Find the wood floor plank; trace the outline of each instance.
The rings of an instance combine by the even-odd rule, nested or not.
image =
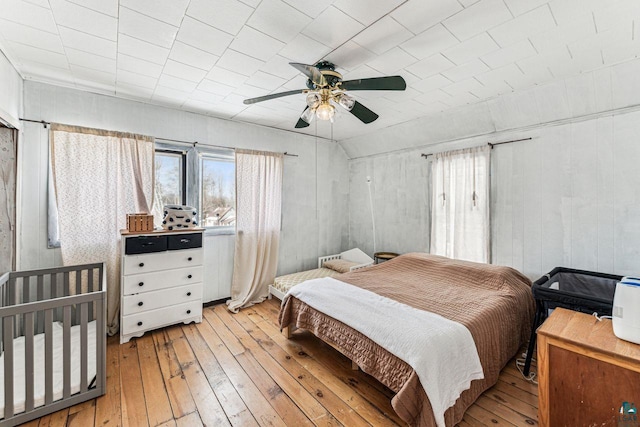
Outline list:
[[[481,423],[488,426],[514,426],[514,424],[507,421],[497,415],[492,413],[480,406],[475,404],[468,408],[467,413],[472,417]]]
[[[207,318],[212,316],[219,320],[216,316],[207,309],[204,322],[195,326],[212,351],[223,369],[242,397],[255,414],[261,414],[260,418],[273,418],[273,411],[284,421],[285,425],[311,426],[312,424],[309,420],[288,396],[282,393],[271,393],[278,386],[261,366],[257,371],[246,371],[232,354],[216,331],[208,321]]]
[[[194,412],[176,420],[176,427],[202,427],[203,425],[202,421],[198,412]]]
[[[537,420],[537,408],[530,404],[522,401],[510,394],[502,392],[495,386],[483,393],[485,396],[503,405],[532,420]]]
[[[208,381],[231,424],[235,426],[258,426],[257,422],[239,395],[231,382],[224,372],[207,345],[197,331],[194,325],[183,326],[183,331]]]
[[[530,405],[536,409],[538,404],[538,399],[537,394],[533,394],[529,392],[516,387],[503,380],[504,376],[502,373],[496,385],[495,384],[493,388],[518,400]]]
[[[121,412],[121,393],[120,370],[120,348],[118,336],[113,336],[108,338],[107,343],[106,370],[106,393],[102,396],[96,399],[96,408],[95,421],[96,425],[107,427],[118,427],[122,425]]]
[[[136,342],[145,400],[149,424],[151,426],[156,426],[173,419],[173,414],[171,408],[169,399],[160,368],[155,345],[152,335],[147,334],[142,337],[136,338]]]
[[[326,376],[317,370],[314,374],[308,368],[308,363],[305,367],[294,357],[289,354],[277,344],[249,318],[247,312],[241,312],[232,316],[245,330],[253,340],[286,370],[304,386],[307,391],[315,393],[319,402],[342,423],[348,426],[368,426],[372,424],[364,418],[362,413],[356,410],[347,403],[349,394],[341,396],[333,391],[322,379]]]
[[[39,423],[39,427],[65,427],[68,419],[68,412],[69,412],[68,408],[53,413],[48,415],[41,418]]]
[[[123,345],[120,348],[120,367],[121,393],[122,425],[135,427],[148,425],[148,420],[144,396],[144,392],[135,339]]]
[[[96,408],[95,400],[91,400],[79,405],[76,405],[76,409],[73,413],[70,409],[67,421],[67,427],[83,427],[90,426],[95,424],[95,420]]]
[[[227,418],[221,405],[214,393],[191,349],[188,342],[184,336],[181,325],[166,328],[186,380],[203,423],[207,425],[216,426],[232,426]]]
[[[489,412],[500,417],[505,420],[517,426],[538,425],[537,420],[524,415],[501,403],[484,395],[481,395],[474,404],[483,408]]]

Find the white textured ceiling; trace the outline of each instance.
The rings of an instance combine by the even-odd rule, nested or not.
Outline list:
[[[400,74],[408,83],[406,92],[358,91],[351,94],[381,117],[367,126],[345,111],[339,111],[332,130],[334,139],[343,140],[438,112],[631,59],[640,53],[640,0],[627,0],[283,0],[0,0],[0,47],[25,78],[209,114],[215,116],[292,130],[305,104],[303,95],[296,95],[247,106],[241,102],[246,98],[305,87],[305,79],[288,62],[314,63],[325,58],[335,63],[346,79]],[[318,127],[319,135],[329,136],[332,129],[323,122]],[[314,134],[314,125],[299,132]]]

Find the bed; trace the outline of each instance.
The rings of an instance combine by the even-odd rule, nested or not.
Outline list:
[[[392,405],[399,416],[411,426],[453,426],[461,420],[466,410],[480,394],[496,383],[501,370],[526,341],[534,312],[530,281],[517,271],[507,267],[479,264],[419,253],[403,255],[384,263],[333,278],[317,279],[294,288],[284,298],[279,317],[280,325],[288,337],[294,327],[308,330],[347,356],[365,372],[371,375],[395,392]],[[319,311],[315,300],[306,296],[306,290],[330,289],[339,282],[342,295],[334,299],[335,304],[353,293],[364,292],[413,313],[433,316],[467,330],[481,367],[482,378],[469,381],[467,389],[462,388],[450,407],[440,413],[432,409],[428,390],[433,391],[432,384],[422,385],[418,372],[395,352],[391,352],[369,333],[350,326],[347,321],[324,307]],[[413,333],[422,329],[430,329],[425,322],[405,322],[406,326],[380,332],[400,341],[411,342]],[[453,360],[459,355],[448,348],[442,349],[429,342],[415,342],[416,347],[425,350],[415,352],[421,356],[450,351]],[[380,321],[378,316],[367,316],[373,319],[373,329],[382,329],[395,322]],[[356,298],[352,310],[375,310],[374,306],[366,306],[362,299]],[[452,371],[461,370],[461,366],[454,366]]]
[[[102,395],[106,389],[106,284],[104,263],[7,273],[0,277],[0,317],[2,321],[0,337],[0,426],[14,426]]]
[[[318,259],[318,268],[276,277],[273,285],[269,285],[269,299],[273,296],[281,300],[288,291],[293,287],[305,281],[315,279],[327,277],[333,277],[346,272],[355,271],[370,266],[375,261],[358,248],[353,249],[337,254],[320,257]]]

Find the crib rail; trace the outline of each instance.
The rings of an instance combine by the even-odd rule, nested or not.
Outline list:
[[[103,263],[8,273],[0,277],[0,317],[2,324],[0,331],[0,354],[4,354],[4,366],[0,366],[4,371],[4,418],[0,415],[0,426],[13,426],[100,395],[104,394],[106,375],[105,321],[106,317],[106,271]],[[24,410],[15,415],[14,388],[14,367],[15,359],[14,338],[24,337],[24,366],[25,370],[24,387]],[[36,407],[35,396],[34,342],[36,334],[44,334],[44,405]],[[60,322],[62,326],[63,382],[61,399],[54,400],[54,367],[53,352],[54,322]],[[79,392],[71,394],[71,326],[80,326],[80,381]],[[95,320],[95,341],[96,361],[90,361],[88,357],[88,324]],[[95,387],[87,381],[89,362],[95,363],[96,370]]]
[[[318,259],[318,268],[321,268],[326,261],[334,260],[337,259],[341,259],[341,254],[333,254],[335,255],[331,255],[320,257]]]

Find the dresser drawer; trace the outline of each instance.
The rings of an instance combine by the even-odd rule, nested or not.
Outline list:
[[[167,250],[167,236],[151,236],[141,235],[143,236],[127,237],[125,241],[125,254],[130,255],[159,252]]]
[[[189,249],[154,253],[150,254],[132,255],[128,255],[124,257],[123,275],[136,274],[187,267],[193,265],[201,265],[203,257],[202,249]]]
[[[169,288],[167,289],[142,293],[134,295],[128,295],[123,297],[123,303],[121,309],[124,315],[134,314],[169,306],[194,301],[201,303],[202,291],[202,283],[195,283],[197,284]]]
[[[166,271],[162,271],[124,276],[122,287],[122,294],[125,295],[150,292],[173,287],[202,282],[203,278],[203,267],[200,265]]]
[[[161,327],[182,322],[187,319],[192,319],[195,317],[201,317],[202,313],[202,304],[201,300],[190,302],[143,312],[122,317],[121,334],[129,334]]]
[[[180,250],[185,249],[198,248],[202,247],[202,233],[192,233],[188,234],[173,235],[168,236],[168,244],[167,246],[169,250]]]

